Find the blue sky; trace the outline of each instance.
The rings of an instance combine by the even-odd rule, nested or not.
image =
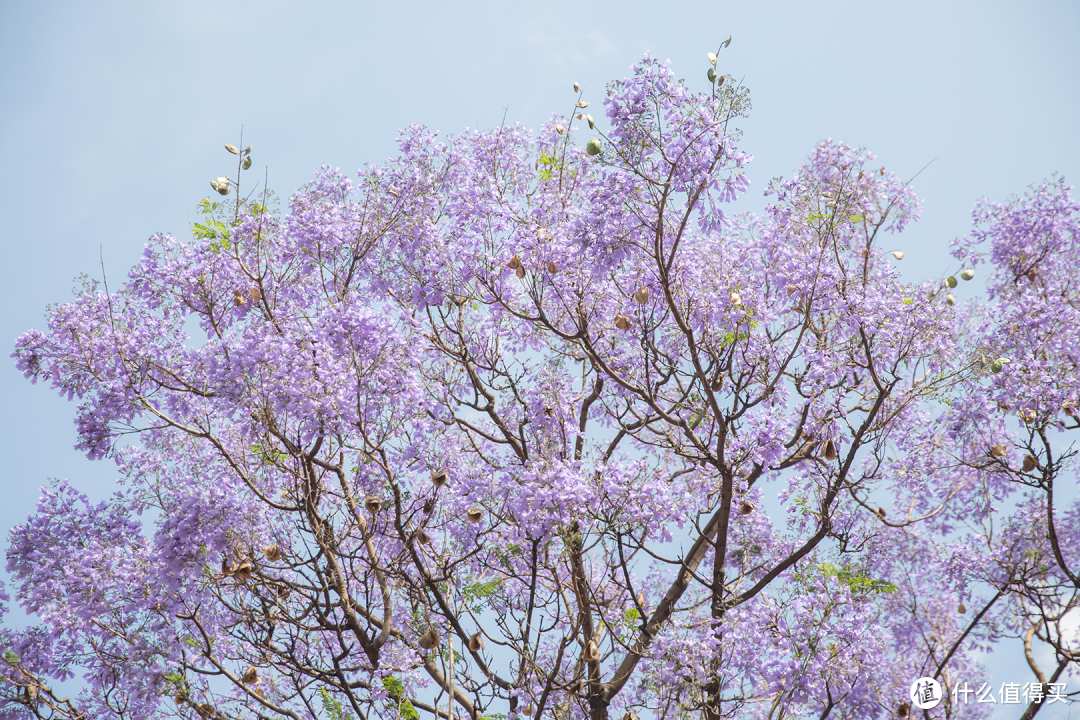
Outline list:
[[[236,169],[222,144],[254,143],[255,174],[269,173],[270,186],[285,198],[325,162],[350,172],[393,155],[398,128],[419,122],[447,133],[517,122],[536,128],[553,111],[568,112],[575,80],[598,105],[607,80],[622,77],[643,52],[671,59],[676,75],[705,90],[706,53],[732,34],[732,45],[721,54],[721,71],[743,79],[754,99],[741,147],[756,156],[747,173],[754,184],[739,208],[759,210],[769,177],[790,174],[818,140],[830,137],[871,148],[883,164],[908,178],[933,161],[913,184],[924,201],[923,219],[894,242],[908,252],[900,267],[913,282],[959,270],[948,257],[948,241],[967,232],[973,203],[980,197],[1003,200],[1056,171],[1073,181],[1080,176],[1080,42],[1080,2],[838,2],[501,2],[413,3],[327,2],[4,2],[0,7],[0,239],[6,260],[0,335],[11,349],[18,334],[42,324],[46,304],[67,300],[80,271],[100,278],[99,251],[111,282],[119,284],[152,232],[169,231],[183,238],[211,179]],[[65,477],[97,498],[111,491],[113,467],[75,453],[74,405],[21,378],[10,359],[0,367],[0,446],[6,459],[0,525],[8,529],[32,511],[41,485],[50,477]],[[1027,680],[1026,664],[1015,650],[992,660],[1002,680]],[[970,297],[979,289],[976,282],[960,286]]]

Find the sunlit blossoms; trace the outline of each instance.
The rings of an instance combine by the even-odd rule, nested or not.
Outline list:
[[[0,631],[5,657],[0,717],[189,718],[667,718],[894,717],[915,677],[935,677],[945,689],[987,678],[974,653],[1011,634],[1056,659],[1041,679],[1057,683],[1076,663],[1080,524],[1070,437],[1078,427],[1077,203],[1054,181],[1010,205],[980,205],[973,235],[956,246],[962,279],[988,275],[990,306],[976,305],[950,281],[901,282],[894,243],[920,210],[915,192],[864,149],[824,140],[790,177],[770,184],[764,217],[731,213],[731,203],[749,188],[736,122],[750,109],[747,90],[713,73],[707,93],[678,82],[667,65],[646,57],[602,99],[584,94],[536,132],[517,126],[444,138],[420,125],[401,131],[399,157],[352,180],[326,166],[278,212],[265,192],[221,206],[204,200],[193,240],[155,235],[119,290],[93,284],[16,341],[18,369],[76,401],[77,445],[92,459],[114,460],[124,480],[111,500],[95,505],[67,481],[46,489],[36,513],[12,532],[7,557],[16,599],[40,624]],[[930,717],[988,717],[990,708],[949,698]],[[574,114],[602,102],[606,117]]]

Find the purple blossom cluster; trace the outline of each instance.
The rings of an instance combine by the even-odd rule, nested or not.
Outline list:
[[[266,198],[202,206],[209,219],[192,242],[157,234],[118,291],[93,285],[16,341],[17,368],[77,402],[78,448],[118,466],[123,489],[97,507],[65,481],[46,491],[34,515],[12,531],[6,560],[17,601],[39,624],[26,629],[0,628],[5,663],[0,718],[528,718],[907,717],[910,682],[932,676],[946,688],[987,677],[974,654],[1012,636],[1023,638],[1033,672],[1047,687],[1077,668],[1080,526],[1072,445],[1080,389],[1076,271],[1080,209],[1058,179],[1007,205],[982,204],[954,255],[968,267],[989,266],[988,305],[951,306],[942,283],[903,284],[883,243],[918,218],[919,198],[866,150],[824,140],[791,178],[774,181],[764,216],[722,212],[749,187],[736,123],[750,107],[746,89],[723,81],[697,94],[648,55],[607,91],[605,120],[555,115],[535,133],[517,125],[445,138],[419,125],[401,132],[399,156],[352,179],[327,166],[293,196],[283,218]],[[944,701],[928,717],[986,718],[987,707]],[[55,681],[83,680],[78,696],[62,697]],[[1032,651],[1048,649],[1057,665],[1039,668]]]

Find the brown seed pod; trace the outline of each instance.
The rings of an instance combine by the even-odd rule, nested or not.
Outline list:
[[[427,532],[422,528],[417,528],[413,533],[416,540],[422,544],[431,544],[431,538]]]
[[[710,387],[712,392],[719,392],[722,388],[722,378],[717,378],[712,382]]]
[[[241,680],[246,684],[256,684],[259,680],[258,674],[256,668],[252,666],[247,669],[242,675]]]
[[[645,606],[645,600],[643,592],[640,590],[636,598],[637,605],[644,609]]]
[[[526,273],[524,267],[518,267],[515,271],[516,277],[520,279],[524,278]]]
[[[755,507],[749,502],[744,501],[739,504],[738,511],[741,515],[748,515],[752,513]]]
[[[631,326],[631,319],[629,316],[618,314],[620,315],[616,315],[614,323],[616,328],[623,330],[628,330]]]
[[[836,459],[837,453],[834,442],[831,439],[826,442],[826,445],[824,451],[824,456],[827,460],[831,461]]]
[[[1024,423],[1029,423],[1035,420],[1036,416],[1035,410],[1030,408],[1025,408],[1020,412],[1020,416]]]
[[[273,562],[277,562],[282,558],[282,554],[278,544],[275,543],[264,548],[263,553],[267,560]]]
[[[433,648],[439,643],[439,636],[434,628],[429,627],[427,631],[418,639],[417,644],[423,649],[428,650]]]
[[[516,252],[507,264],[507,268],[514,270],[521,268],[521,260],[518,254]]]
[[[432,499],[428,499],[425,503],[423,507],[423,513],[428,514],[433,513],[435,502],[433,498]]]
[[[235,569],[233,574],[238,578],[242,580],[247,580],[251,578],[253,569],[251,564],[245,560]]]
[[[470,522],[474,523],[478,523],[482,520],[483,516],[483,511],[480,507],[472,506],[467,511],[467,517]]]
[[[634,294],[634,299],[640,304],[644,304],[648,302],[650,294],[649,288],[644,286],[637,290]]]
[[[966,614],[966,608],[962,602],[958,605],[957,612],[960,614]]]
[[[1026,274],[1027,278],[1032,282],[1036,281],[1038,276],[1038,272],[1037,268],[1033,266]]]
[[[1025,455],[1022,465],[1022,472],[1029,472],[1037,467],[1037,459],[1030,455]]]
[[[902,702],[897,708],[896,713],[896,717],[903,719],[909,718],[910,712],[910,706],[908,702]]]
[[[265,694],[263,689],[261,688],[256,688],[253,693],[261,699],[263,699]]]
[[[554,262],[549,260],[547,263],[547,269],[549,273],[553,275],[558,273],[559,269]]]
[[[789,285],[787,289],[787,296],[789,297],[794,293],[798,291],[798,287],[795,285]]]
[[[262,294],[261,290],[257,287],[253,287],[250,291],[250,296],[253,301],[257,302],[261,300]]]
[[[468,649],[473,652],[479,652],[484,646],[480,631],[471,636],[468,642]]]
[[[38,690],[36,685],[31,684],[26,687],[26,694],[29,700],[36,701],[38,694]]]
[[[529,704],[522,710],[522,714],[528,716],[533,716],[533,708],[531,704]]]
[[[587,643],[583,656],[583,659],[587,662],[594,662],[600,659],[600,654],[594,638]]]
[[[729,297],[732,306],[741,306],[742,302],[741,301],[741,297],[738,293],[732,292]]]
[[[448,480],[448,473],[444,470],[436,470],[431,474],[431,479],[436,488],[439,488],[446,484]]]
[[[563,125],[559,124],[556,124],[555,128],[558,133],[558,134],[562,135],[566,133],[566,129]]]
[[[900,260],[902,260],[906,252],[902,251],[893,251],[891,254],[893,255],[895,259]]]
[[[991,455],[995,457],[1002,457],[1007,454],[1007,450],[1004,444],[995,444],[990,447]]]
[[[223,558],[221,566],[221,571],[224,576],[230,576],[234,573],[235,569],[232,565],[227,559]]]
[[[884,508],[880,507],[877,510],[877,515],[883,519],[886,517],[886,512]]]
[[[279,598],[286,598],[290,591],[288,586],[283,584],[278,586],[276,591]]]
[[[239,307],[244,305],[246,301],[244,295],[239,291],[233,291],[233,301],[235,306]]]
[[[378,513],[382,508],[382,501],[380,498],[373,496],[369,496],[365,498],[365,508],[372,514]]]

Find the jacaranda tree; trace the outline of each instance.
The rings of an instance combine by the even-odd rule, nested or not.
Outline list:
[[[748,92],[719,71],[712,53],[708,92],[696,93],[648,55],[606,93],[606,118],[592,118],[579,91],[573,117],[556,115],[535,133],[518,126],[445,138],[417,125],[402,132],[397,159],[361,171],[358,184],[327,166],[278,213],[266,189],[240,196],[251,153],[232,146],[238,175],[213,181],[223,201],[205,201],[191,240],[155,235],[121,287],[88,282],[73,301],[49,309],[47,330],[23,334],[13,355],[23,374],[77,400],[78,445],[90,458],[115,460],[123,483],[111,500],[95,505],[66,481],[47,488],[35,514],[12,531],[7,558],[16,598],[38,625],[4,631],[0,718],[143,718],[880,718],[925,712],[908,695],[914,678],[934,678],[945,697],[926,717],[988,717],[994,705],[971,703],[964,691],[988,679],[974,652],[1020,636],[1038,680],[1022,690],[1028,716],[1057,699],[1078,659],[1075,614],[1080,588],[1080,519],[1072,447],[1080,388],[1080,209],[1058,179],[1007,205],[980,205],[974,234],[954,247],[963,280],[986,264],[990,306],[962,297],[954,276],[908,285],[898,279],[896,234],[919,215],[914,191],[863,149],[825,140],[791,178],[772,182],[765,216],[724,212],[748,186],[736,123],[750,108]],[[84,690],[65,695],[57,682],[78,677]]]

